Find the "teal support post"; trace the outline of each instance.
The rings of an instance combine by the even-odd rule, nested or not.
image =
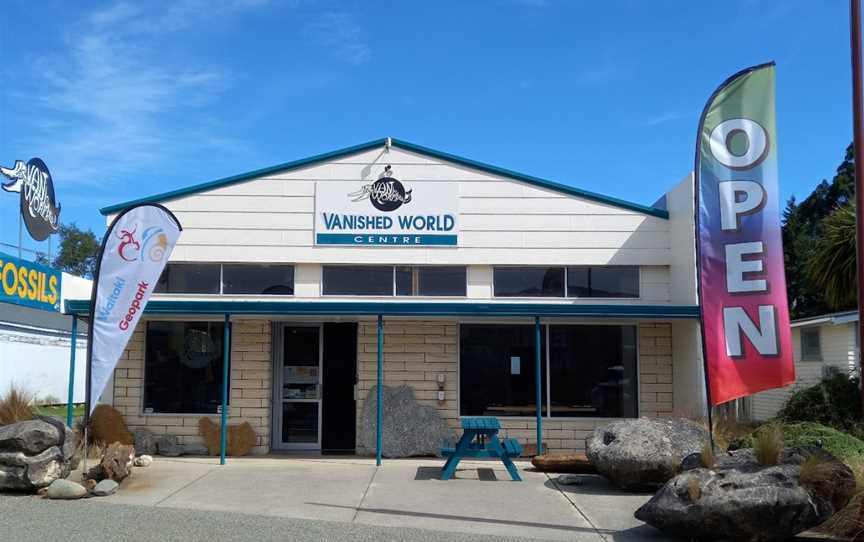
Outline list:
[[[378,314],[377,321],[377,368],[376,419],[376,466],[382,465],[382,417],[383,375],[383,316]]]
[[[67,427],[72,427],[73,421],[75,372],[77,341],[77,328],[78,320],[77,315],[72,315],[71,333],[70,340],[70,362],[68,388],[67,410],[66,423]]]
[[[535,364],[536,386],[536,440],[537,444],[536,455],[542,455],[542,377],[541,366],[542,362],[541,347],[541,327],[539,316],[535,318]]]
[[[227,433],[228,413],[228,401],[230,370],[231,328],[230,315],[226,314],[224,319],[223,340],[223,372],[220,433],[220,465],[224,465],[226,461]]]

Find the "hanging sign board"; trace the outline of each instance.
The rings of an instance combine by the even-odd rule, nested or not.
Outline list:
[[[320,181],[316,183],[315,206],[315,245],[364,245],[398,247],[456,246],[458,242],[458,184],[449,182],[403,182],[394,177],[388,168],[377,181]]]
[[[61,284],[62,273],[57,270],[32,262],[16,258],[10,255],[0,252],[0,302],[10,303],[53,312],[60,312]]]
[[[59,230],[59,222],[60,206],[56,201],[52,177],[45,163],[40,158],[33,158],[26,163],[20,160],[16,161],[13,168],[0,167],[0,174],[10,180],[2,185],[4,191],[20,194],[20,212],[27,229],[32,238],[37,241],[43,241]]]

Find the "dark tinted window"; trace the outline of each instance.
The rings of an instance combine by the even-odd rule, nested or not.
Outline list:
[[[581,325],[564,326],[552,325],[549,331],[550,350],[549,355],[551,413],[552,417],[636,417],[637,411],[636,326],[615,326]]]
[[[155,292],[164,293],[203,294],[220,294],[220,264],[168,263],[165,268],[155,288]]]
[[[250,294],[279,295],[294,295],[294,270],[292,265],[262,265],[224,264],[222,273],[223,289],[223,294]]]
[[[393,266],[323,266],[323,294],[328,295],[359,295],[382,296],[393,296]]]
[[[495,267],[494,272],[494,295],[501,297],[564,297],[564,267]]]
[[[396,294],[402,296],[416,295],[421,296],[466,296],[466,268],[462,266],[396,266]]]
[[[580,266],[578,267],[568,267],[567,274],[568,296],[574,297],[639,298],[639,267],[599,266]]]
[[[535,331],[534,326],[504,325],[461,325],[460,330],[460,415],[517,416],[536,416]],[[545,354],[541,359],[541,369],[543,410],[545,413]],[[541,356],[545,351],[545,334],[541,334]]]
[[[221,402],[223,363],[222,341],[223,337],[223,323],[213,322],[183,322],[149,321],[146,330],[146,340],[143,408],[146,413],[215,414]]]

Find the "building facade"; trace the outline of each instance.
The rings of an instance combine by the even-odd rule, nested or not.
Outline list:
[[[856,377],[859,372],[858,317],[857,311],[844,311],[795,320],[791,324],[793,352],[796,374],[796,381],[794,385],[758,393],[746,399],[752,419],[765,420],[775,417],[790,396],[798,390],[815,385],[825,378],[838,373]]]
[[[700,415],[705,401],[696,303],[692,176],[688,176],[652,206],[638,205],[388,138],[139,200],[161,203],[176,215],[184,230],[144,315],[115,372],[112,397],[130,427],[177,435],[187,444],[198,444],[198,418],[220,412],[224,339],[230,335],[229,424],[248,420],[258,435],[256,454],[283,450],[371,452],[361,414],[380,376],[385,386],[408,385],[419,403],[433,408],[455,429],[462,415],[495,415],[508,436],[534,443],[539,406],[545,445],[553,451],[579,450],[594,427],[619,417]],[[133,201],[102,209],[109,221]],[[71,313],[86,314],[88,301],[71,302]]]

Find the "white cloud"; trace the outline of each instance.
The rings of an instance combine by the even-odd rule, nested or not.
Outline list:
[[[371,58],[371,50],[367,40],[367,36],[365,31],[351,14],[340,12],[326,12],[307,23],[306,29],[316,42],[327,49],[334,58],[351,64],[358,65],[368,62]]]
[[[203,155],[249,149],[238,141],[230,145],[230,127],[214,122],[205,127],[184,122],[186,115],[216,104],[233,82],[232,75],[216,64],[205,60],[192,62],[177,55],[166,54],[163,42],[173,32],[189,25],[202,24],[202,18],[212,17],[216,12],[244,8],[261,0],[218,2],[208,11],[196,0],[173,3],[167,10],[146,13],[127,3],[119,3],[84,17],[77,32],[68,38],[68,47],[53,56],[41,59],[34,68],[37,92],[21,93],[37,113],[38,123],[31,123],[33,141],[28,142],[44,156],[50,157],[52,172],[61,173],[65,183],[103,184],[119,177],[146,175],[153,164],[168,165],[174,157],[191,154]]]

